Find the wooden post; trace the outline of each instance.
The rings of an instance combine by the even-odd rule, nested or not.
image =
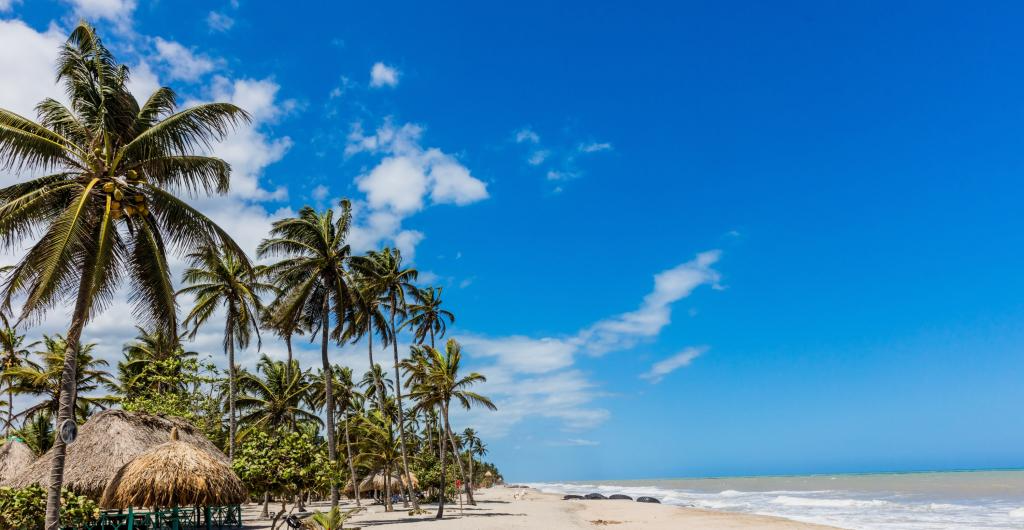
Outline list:
[[[211,509],[208,505],[204,507],[204,512],[206,524],[206,530],[212,530]]]

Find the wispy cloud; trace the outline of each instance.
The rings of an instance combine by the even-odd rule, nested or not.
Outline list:
[[[712,267],[721,257],[720,250],[701,252],[693,259],[654,275],[654,286],[637,309],[601,320],[571,335],[566,336],[532,337],[524,335],[497,337],[463,334],[460,339],[468,356],[480,365],[479,371],[489,376],[484,392],[497,398],[499,410],[495,413],[473,415],[473,422],[481,422],[491,435],[501,435],[508,432],[513,425],[531,416],[559,420],[566,429],[583,429],[595,426],[607,419],[609,412],[593,403],[602,393],[575,362],[580,355],[599,355],[628,349],[643,341],[652,340],[671,322],[672,304],[689,296],[700,286],[717,287],[721,275]],[[681,366],[666,365],[659,370],[673,370]]]
[[[604,151],[610,151],[614,148],[610,142],[563,142],[562,144],[547,142],[543,146],[539,135],[533,128],[525,127],[514,131],[513,137],[516,144],[522,144],[529,147],[525,160],[529,166],[541,168],[547,181],[552,182],[552,191],[557,194],[563,190],[562,182],[581,177],[585,172],[580,166],[580,160],[590,155]]]
[[[649,380],[653,385],[659,383],[664,377],[678,369],[689,366],[692,361],[707,351],[707,347],[688,347],[680,352],[654,364],[649,371],[639,377]]]
[[[212,11],[207,15],[206,21],[209,29],[214,32],[226,32],[233,28],[235,24],[235,20],[231,17],[223,13]]]
[[[583,153],[593,153],[603,151],[612,150],[612,144],[605,142],[597,143],[599,142],[590,142],[592,143],[579,144],[578,150]]]

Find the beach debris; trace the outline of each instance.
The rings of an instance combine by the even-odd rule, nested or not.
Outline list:
[[[622,524],[622,521],[609,520],[597,519],[599,520],[594,520],[588,521],[592,524],[599,526],[605,526],[609,525]]]
[[[607,497],[599,493],[590,493],[585,496],[586,499],[591,500],[607,500]]]
[[[614,494],[609,497],[609,499],[616,500],[628,500],[632,501],[633,500],[630,496],[622,494]]]
[[[580,495],[569,494],[563,496],[563,500],[575,500],[582,499],[584,498]]]
[[[660,504],[659,500],[655,498],[646,496],[644,496],[636,499],[637,502],[648,503],[655,503]]]

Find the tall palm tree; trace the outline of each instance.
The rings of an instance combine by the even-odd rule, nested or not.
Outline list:
[[[274,303],[272,319],[278,328],[287,328],[300,322],[310,330],[311,340],[319,332],[321,340],[321,357],[325,383],[325,403],[328,444],[328,457],[333,468],[337,464],[337,444],[335,427],[334,376],[328,353],[330,338],[340,343],[351,309],[351,293],[345,268],[350,255],[350,248],[346,241],[351,223],[351,205],[346,199],[339,203],[341,212],[336,220],[331,209],[321,214],[308,206],[300,210],[298,217],[282,219],[273,224],[269,238],[261,242],[257,250],[259,257],[275,256],[284,258],[267,268],[275,284],[283,288],[284,294]],[[338,485],[331,483],[331,506],[336,507],[339,501]]]
[[[442,302],[441,295],[442,287],[428,288],[422,289],[416,289],[411,292],[415,301],[408,306],[409,317],[402,325],[400,329],[407,327],[412,329],[416,343],[423,344],[429,335],[431,347],[435,347],[435,337],[443,337],[447,331],[447,324],[455,324],[455,317],[452,312],[441,308]]]
[[[30,418],[44,412],[51,418],[56,418],[66,389],[62,384],[64,359],[68,351],[77,350],[77,363],[76,381],[71,390],[77,395],[75,413],[73,417],[76,421],[86,421],[91,408],[106,408],[117,401],[109,396],[88,395],[96,390],[113,388],[114,384],[111,374],[103,369],[109,364],[104,360],[95,358],[93,354],[94,344],[87,344],[75,349],[60,335],[46,336],[40,342],[44,349],[35,353],[42,361],[38,364],[32,363],[13,368],[10,373],[14,383],[13,390],[14,395],[35,396],[41,399],[16,415],[16,417]]]
[[[374,337],[379,336],[381,340],[381,345],[385,347],[391,343],[394,336],[391,331],[387,318],[381,308],[380,297],[373,284],[355,270],[354,279],[354,305],[349,324],[345,331],[344,338],[354,343],[365,337],[367,341],[367,346],[369,365],[373,369],[379,368],[378,364],[374,362],[373,353]],[[383,378],[378,378],[373,381],[376,387],[373,391],[368,393],[367,397],[381,399],[385,396],[384,388],[380,384]]]
[[[468,480],[471,490],[475,481],[473,468],[474,450],[481,442],[474,429],[470,428],[466,428],[462,434],[462,444],[468,458]]]
[[[11,326],[6,316],[0,313],[0,320],[3,326],[0,330],[0,382],[8,395],[5,404],[8,413],[4,420],[5,426],[5,434],[8,438],[14,428],[14,414],[13,410],[14,390],[14,379],[12,369],[26,365],[34,368],[38,368],[29,357],[30,353],[28,348],[33,347],[38,343],[24,345],[25,336],[18,333],[16,329]]]
[[[51,98],[36,106],[38,122],[0,108],[0,170],[43,175],[0,189],[0,246],[10,251],[35,240],[2,285],[2,310],[9,311],[15,300],[22,301],[19,321],[38,322],[51,308],[73,300],[62,383],[66,387],[57,417],[58,424],[72,417],[79,342],[87,322],[108,306],[123,279],[129,281],[134,316],[147,327],[159,327],[172,333],[177,327],[176,310],[166,248],[187,251],[207,241],[241,255],[238,245],[217,225],[175,195],[178,191],[196,195],[227,192],[231,167],[221,159],[196,154],[227,135],[237,124],[250,121],[249,115],[235,105],[223,103],[199,104],[177,112],[176,94],[168,88],[159,88],[141,106],[128,89],[129,72],[104,46],[91,26],[80,22],[60,52],[56,79],[64,86],[70,108]],[[56,440],[46,507],[45,530],[57,530],[66,445]]]
[[[228,457],[233,458],[237,432],[236,405],[237,374],[235,360],[235,347],[246,349],[255,335],[258,350],[262,346],[258,323],[262,310],[261,295],[275,288],[263,280],[261,269],[250,266],[248,261],[233,254],[222,252],[215,247],[204,245],[189,254],[190,266],[183,272],[183,281],[187,285],[178,292],[195,297],[194,307],[185,318],[184,325],[191,328],[190,338],[194,338],[202,325],[208,322],[219,308],[225,310],[223,347],[228,357],[228,400],[229,416]]]
[[[283,428],[295,429],[298,424],[305,423],[323,424],[321,420],[312,409],[313,397],[311,393],[315,386],[308,372],[301,370],[298,361],[292,361],[290,369],[284,361],[273,361],[264,354],[258,363],[256,375],[243,370],[239,378],[238,386],[241,395],[237,399],[241,414],[240,423],[245,426],[242,436],[255,430],[270,431]]]
[[[410,396],[416,400],[419,407],[440,407],[444,424],[445,437],[450,441],[455,460],[461,470],[461,460],[458,456],[459,452],[453,437],[449,419],[449,411],[452,400],[456,400],[462,407],[468,410],[474,405],[480,405],[490,410],[498,409],[490,399],[470,390],[473,385],[487,381],[484,376],[475,372],[463,376],[459,373],[461,361],[461,346],[453,339],[448,339],[444,353],[432,347],[424,347],[426,354],[420,380],[414,386]],[[445,484],[445,455],[448,451],[441,451],[441,472],[442,484]],[[443,518],[444,499],[442,494],[436,518]],[[470,485],[466,484],[467,497],[472,498]]]
[[[392,511],[391,496],[391,481],[392,471],[400,459],[400,450],[399,443],[394,434],[393,428],[394,422],[388,414],[378,409],[374,409],[367,414],[360,417],[359,428],[361,451],[357,457],[361,464],[368,467],[372,475],[378,472],[383,473],[385,486],[385,511]]]
[[[123,347],[124,360],[118,363],[120,388],[119,393],[124,397],[144,388],[160,393],[172,390],[183,390],[183,384],[179,378],[181,374],[181,364],[174,362],[186,358],[199,356],[197,352],[184,350],[178,336],[170,335],[161,330],[150,331],[137,326],[138,334],[134,340]]]
[[[335,415],[342,418],[347,461],[351,479],[355,487],[359,483],[356,479],[355,463],[350,432],[350,425],[353,414],[361,411],[363,395],[359,393],[354,382],[352,369],[348,367],[336,366],[332,371],[335,379],[333,386],[336,410]],[[322,370],[314,383],[313,393],[317,406],[322,406],[326,400],[325,390],[326,386]],[[360,506],[360,499],[356,494],[356,505]]]
[[[378,294],[389,313],[393,349],[394,387],[398,411],[399,436],[401,449],[402,465],[408,497],[412,499],[414,511],[419,511],[418,497],[413,489],[406,448],[406,435],[401,386],[400,362],[398,352],[396,319],[400,315],[404,317],[407,311],[406,293],[417,291],[414,283],[418,276],[418,271],[410,267],[403,268],[401,254],[398,249],[385,248],[381,251],[371,251],[365,256],[353,258],[352,266],[366,283],[369,290]]]

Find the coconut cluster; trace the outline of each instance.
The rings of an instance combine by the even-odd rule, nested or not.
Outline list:
[[[148,209],[145,196],[139,193],[134,193],[126,194],[124,190],[119,186],[117,181],[109,181],[103,185],[102,190],[111,200],[110,205],[112,218],[118,219],[124,216],[134,216],[132,215],[144,216],[148,214]],[[127,183],[131,185],[137,184],[142,181],[137,171],[129,170],[127,173]]]

